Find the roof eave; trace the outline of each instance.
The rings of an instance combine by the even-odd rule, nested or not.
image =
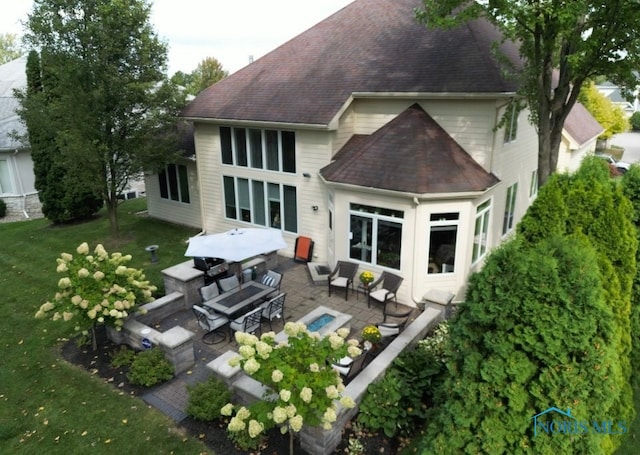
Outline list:
[[[475,199],[485,194],[495,186],[490,187],[480,191],[455,192],[443,193],[420,193],[399,191],[372,187],[367,187],[351,184],[326,180],[321,174],[318,174],[321,180],[328,186],[337,189],[371,193],[380,195],[413,199],[429,201],[446,199],[450,200],[455,199]]]
[[[330,131],[330,125],[324,124],[297,123],[289,122],[281,122],[265,121],[249,120],[231,119],[217,118],[197,117],[185,116],[187,117],[180,117],[185,120],[194,122],[221,125],[227,125],[242,126],[281,129],[300,129],[324,131]]]

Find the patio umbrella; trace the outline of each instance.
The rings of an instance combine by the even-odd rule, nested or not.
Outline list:
[[[222,233],[198,236],[189,239],[189,244],[184,256],[199,257],[207,257],[220,258],[232,262],[238,262],[261,254],[270,252],[287,247],[280,230],[265,228],[243,228],[241,229],[235,229]]]

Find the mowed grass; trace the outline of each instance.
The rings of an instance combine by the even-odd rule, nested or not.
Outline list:
[[[131,266],[144,269],[148,278],[162,290],[161,270],[184,260],[185,240],[198,231],[141,216],[139,212],[146,209],[146,199],[123,202],[119,209],[121,235],[118,240],[111,239],[106,212],[90,222],[61,227],[52,226],[47,220],[39,220],[0,224],[0,366],[0,453],[44,453],[48,454],[109,453],[199,454],[209,452],[202,443],[183,434],[171,420],[139,399],[121,393],[115,387],[64,361],[60,354],[60,346],[71,334],[71,327],[62,321],[38,320],[33,317],[39,306],[55,294],[57,282],[56,259],[61,252],[74,253],[79,243],[87,241],[92,249],[101,242],[109,253],[117,251],[134,256]],[[144,248],[151,244],[159,245],[157,263],[151,265],[150,254]]]

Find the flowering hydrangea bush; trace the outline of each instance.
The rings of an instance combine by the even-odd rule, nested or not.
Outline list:
[[[63,275],[58,282],[58,290],[53,299],[42,304],[34,317],[39,318],[49,317],[53,320],[71,321],[74,325],[74,330],[88,335],[88,330],[102,323],[112,326],[119,331],[124,324],[124,320],[139,304],[153,301],[152,293],[157,289],[147,281],[143,272],[138,269],[127,267],[126,264],[131,260],[131,256],[116,252],[109,255],[102,245],[98,243],[92,255],[86,242],[78,246],[76,256],[63,252],[57,260],[57,272]]]
[[[248,374],[266,386],[268,391],[262,401],[248,407],[237,407],[230,403],[221,408],[221,414],[232,417],[229,422],[228,429],[231,438],[236,441],[254,442],[255,448],[264,432],[278,425],[282,433],[291,432],[290,446],[292,450],[293,434],[299,432],[304,425],[321,425],[328,430],[337,419],[338,405],[350,408],[355,406],[353,398],[342,395],[344,385],[340,376],[330,365],[346,356],[357,357],[361,352],[357,340],[346,340],[349,329],[339,329],[322,337],[316,332],[310,333],[304,324],[288,322],[283,329],[289,340],[277,344],[274,332],[265,333],[259,338],[251,334],[236,332],[240,356],[229,360],[230,366],[239,366]]]

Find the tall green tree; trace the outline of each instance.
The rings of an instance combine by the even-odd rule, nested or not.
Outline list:
[[[43,119],[48,125],[32,122],[31,128],[42,128],[52,132],[53,140],[60,151],[59,162],[69,175],[81,180],[81,184],[104,200],[108,210],[112,234],[117,237],[119,230],[117,215],[118,197],[130,179],[139,177],[145,169],[155,170],[175,158],[176,150],[175,126],[178,109],[184,104],[184,99],[166,79],[167,47],[158,38],[150,23],[151,4],[145,0],[35,0],[27,22],[26,43],[33,49],[37,49],[48,56],[46,71],[51,75],[49,87],[45,85],[46,101],[23,105],[26,117],[39,108],[43,114],[32,117]]]
[[[195,70],[188,74],[178,71],[171,78],[171,82],[184,88],[187,95],[195,96],[211,85],[228,76],[228,71],[224,70],[222,65],[215,57],[207,57],[199,63]]]
[[[622,109],[614,104],[612,101],[599,91],[593,82],[589,82],[584,85],[581,91],[578,99],[592,115],[602,126],[605,130],[600,136],[601,139],[609,139],[616,134],[628,131],[630,128],[630,124],[629,120]]]
[[[7,33],[0,33],[0,65],[4,64],[17,58],[22,55],[22,49],[18,39],[15,34]]]
[[[424,23],[434,27],[455,26],[473,18],[485,17],[499,27],[507,38],[520,43],[520,52],[524,60],[524,70],[520,73],[521,83],[520,94],[527,99],[538,134],[538,175],[540,184],[544,184],[548,178],[556,169],[564,122],[577,99],[583,84],[590,79],[600,75],[621,86],[634,89],[639,83],[637,70],[640,66],[640,17],[638,0],[623,0],[612,2],[585,0],[566,2],[554,1],[494,0],[478,2],[463,0],[422,0],[423,7],[416,12],[417,18]]]
[[[449,376],[440,391],[442,404],[435,409],[420,444],[424,454],[493,454],[568,453],[599,454],[610,453],[609,436],[595,433],[591,421],[616,420],[615,432],[624,430],[617,425],[618,417],[612,413],[613,404],[623,379],[617,361],[613,337],[614,317],[605,297],[594,250],[583,236],[568,237],[556,236],[533,245],[515,240],[492,252],[481,271],[471,277],[466,300],[450,325],[450,336],[447,348]],[[549,434],[542,428],[534,428],[534,416],[552,407],[570,412],[578,421],[589,422],[586,434],[578,426],[573,434]]]
[[[91,218],[103,205],[102,198],[94,192],[86,182],[92,176],[84,176],[75,171],[76,168],[68,168],[61,150],[56,141],[57,125],[52,120],[52,112],[41,107],[53,104],[53,95],[48,88],[55,85],[55,76],[48,72],[48,54],[44,53],[41,59],[39,52],[31,51],[28,56],[26,64],[27,86],[26,90],[18,95],[22,105],[19,111],[27,126],[29,133],[27,139],[31,149],[35,180],[35,187],[38,191],[43,214],[54,223],[64,223]]]

